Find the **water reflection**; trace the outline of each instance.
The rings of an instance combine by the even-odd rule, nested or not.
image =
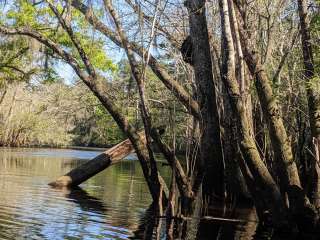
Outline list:
[[[160,219],[157,219],[154,214],[155,213],[155,209],[153,205],[151,204],[146,210],[144,214],[142,216],[139,221],[139,224],[137,228],[133,233],[134,235],[129,239],[150,239],[154,238],[154,230],[158,227],[156,226],[160,223]]]
[[[65,189],[59,190],[50,188],[47,183],[80,164],[85,160],[96,156],[100,152],[91,152],[72,150],[4,149],[0,149],[0,239],[128,239],[133,235],[133,231],[137,229],[140,218],[144,215],[145,207],[149,205],[151,201],[145,184],[143,180],[140,167],[136,161],[126,161],[110,168],[91,179],[80,188],[69,190]]]
[[[111,167],[87,181],[78,188],[72,189],[53,189],[46,184],[87,160],[96,156],[100,152],[71,150],[33,149],[16,149],[0,148],[0,239],[167,239],[166,232],[166,220],[162,218],[155,218],[150,196],[138,162],[133,160],[125,161]],[[215,219],[201,219],[196,214],[193,219],[181,220],[173,219],[173,230],[172,239],[218,239],[222,240],[237,239],[318,239],[311,236],[277,236],[271,237],[273,230],[260,226],[257,230],[256,214],[251,205],[241,205],[223,212],[220,207],[209,209],[208,215],[233,219],[243,219],[243,221],[234,222]],[[161,171],[163,177],[168,180],[171,174],[165,166]]]
[[[104,203],[99,199],[95,197],[89,195],[86,191],[79,187],[75,187],[77,188],[68,189],[70,188],[61,189],[59,190],[63,191],[65,197],[69,199],[73,202],[77,204],[78,204],[82,211],[89,211],[94,212],[98,214],[102,214],[107,212],[107,208],[106,203]]]

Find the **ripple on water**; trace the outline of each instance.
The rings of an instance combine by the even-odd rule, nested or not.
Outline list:
[[[136,161],[128,161],[112,167],[83,184],[83,189],[67,190],[59,190],[48,187],[47,183],[81,163],[81,159],[88,159],[96,156],[98,152],[92,152],[72,150],[27,150],[21,149],[17,150],[11,149],[8,151],[0,150],[0,239],[128,239],[137,228],[141,213],[150,203],[150,197],[144,183],[141,179],[141,170]]]

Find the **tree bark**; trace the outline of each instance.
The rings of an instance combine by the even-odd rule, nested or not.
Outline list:
[[[133,145],[129,139],[128,139],[111,148],[89,161],[72,170],[66,174],[60,177],[53,182],[48,184],[54,187],[74,187],[79,185],[100,172],[104,170],[110,166],[119,162],[124,158],[134,151]],[[144,135],[140,133],[141,139],[145,142],[146,140]]]
[[[200,109],[200,120],[199,118],[201,136],[200,143],[200,170],[199,168],[200,176],[203,172],[203,180],[202,187],[204,196],[208,201],[214,195],[218,196],[223,200],[225,196],[224,163],[221,141],[219,115],[216,99],[216,95],[213,76],[212,65],[206,17],[205,2],[204,0],[188,0],[185,3],[189,13],[189,17],[190,35],[192,40],[193,64],[195,75],[195,80],[197,88],[198,102]]]
[[[298,0],[298,10],[300,19],[301,33],[302,48],[304,63],[304,76],[306,85],[308,102],[310,123],[312,136],[313,140],[313,152],[314,156],[312,158],[310,183],[311,187],[311,200],[317,208],[320,208],[320,176],[319,159],[316,157],[320,155],[320,81],[313,79],[315,74],[310,32],[310,28],[309,24],[308,15],[307,4],[305,0]]]
[[[231,105],[238,124],[239,134],[240,148],[247,165],[248,169],[240,162],[241,170],[246,179],[246,181],[257,207],[263,206],[264,210],[270,210],[273,218],[273,225],[280,225],[286,223],[286,210],[279,189],[260,156],[255,143],[254,139],[252,135],[252,131],[247,112],[246,105],[241,95],[239,85],[236,79],[235,70],[235,58],[234,47],[230,25],[228,4],[227,0],[219,0],[222,31],[222,45],[223,53],[222,78],[229,93]],[[255,196],[255,195],[262,193],[262,201]],[[255,183],[254,185],[250,179],[253,177]],[[259,191],[256,190],[258,187]]]
[[[264,68],[259,59],[258,53],[253,49],[249,49],[249,39],[242,24],[239,24],[239,29],[244,57],[250,72],[254,78],[259,100],[261,105],[264,118],[267,121],[269,134],[275,157],[276,168],[280,181],[280,186],[282,191],[288,194],[290,209],[294,212],[300,211],[304,206],[309,204],[309,200],[305,196],[301,196],[299,202],[295,193],[297,188],[302,189],[298,172],[297,166],[294,159],[290,142],[287,135],[276,97],[274,96],[270,81]],[[302,204],[301,198],[304,199],[303,204]]]
[[[258,53],[253,48],[249,49],[249,45],[250,41],[246,32],[242,24],[239,24],[239,29],[244,56],[247,65],[251,74],[255,79],[255,84],[264,117],[268,125],[268,129],[273,150],[275,157],[276,170],[280,181],[280,187],[283,193],[287,193],[289,202],[289,209],[300,227],[303,226],[315,227],[318,217],[317,211],[315,209],[310,203],[302,188],[299,175],[298,169],[293,156],[291,145],[286,132],[278,103],[276,98],[273,93],[269,78],[264,68],[259,59]]]

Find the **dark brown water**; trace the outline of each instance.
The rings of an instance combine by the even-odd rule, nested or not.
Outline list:
[[[43,149],[16,149],[0,148],[0,239],[142,239],[152,221],[148,217],[146,210],[152,202],[143,178],[139,163],[132,158],[111,167],[82,184],[81,188],[72,190],[59,190],[49,187],[47,183],[87,160],[96,156],[99,152],[94,151]],[[228,222],[211,219],[203,221],[200,227],[200,231],[193,226],[199,226],[197,220],[188,222],[189,231],[184,238],[191,239],[253,239],[256,235],[255,211],[249,207],[237,208],[232,218],[242,219],[242,222]],[[162,225],[158,227],[158,234],[154,233],[156,229],[151,229],[154,238],[166,239],[164,221]],[[169,172],[164,166],[161,170],[163,178],[169,178]],[[222,209],[217,209],[218,216]]]

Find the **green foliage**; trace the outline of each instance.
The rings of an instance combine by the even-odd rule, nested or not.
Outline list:
[[[19,0],[15,2],[15,6],[14,9],[9,10],[7,14],[8,21],[9,20],[15,21],[14,22],[17,27],[18,26],[23,26],[38,27],[39,25],[36,18],[37,18],[37,13],[36,9],[32,4],[27,1],[23,0]]]
[[[4,19],[7,24],[17,27],[24,26],[28,26],[35,29],[40,29],[41,33],[55,42],[59,43],[63,48],[67,49],[80,59],[79,55],[67,33],[61,27],[57,27],[59,24],[54,14],[46,4],[41,4],[33,5],[31,1],[17,0],[7,12]],[[75,34],[91,61],[94,67],[103,72],[116,71],[117,67],[107,55],[104,49],[105,41],[95,33],[90,25],[82,14],[76,10],[72,9],[71,13],[72,19],[71,24]],[[64,6],[60,4],[56,5],[56,6],[61,15],[64,11]]]
[[[40,81],[37,86],[33,86],[33,92],[21,91],[23,97],[31,95],[37,100],[32,107],[31,111],[33,118],[15,109],[18,117],[16,127],[30,123],[21,136],[28,136],[28,141],[18,139],[13,142],[24,144],[34,144],[71,145],[69,144],[102,146],[117,143],[124,139],[123,135],[110,115],[93,95],[85,87],[68,86],[63,83],[55,70],[57,62],[55,52],[41,45],[34,47],[34,41],[29,45],[38,55],[32,55],[31,63],[37,63],[38,71],[35,78]],[[64,1],[58,1],[55,5],[63,18],[71,17],[71,24],[74,34],[87,54],[92,64],[100,75],[107,75],[111,78],[109,83],[110,93],[129,122],[139,129],[143,127],[138,106],[139,102],[135,81],[131,78],[129,62],[125,61],[115,65],[108,56],[106,49],[106,38],[94,30],[85,18],[83,14],[72,8],[69,16],[66,16]],[[17,0],[10,5],[10,9],[4,13],[3,22],[11,27],[27,26],[34,29],[61,46],[65,50],[71,53],[78,61],[81,67],[84,68],[78,52],[67,33],[60,25],[58,20],[45,1],[35,5],[31,1]],[[175,129],[177,136],[183,136],[187,122],[188,116],[181,104],[177,102],[174,96],[163,85],[147,67],[146,78],[146,93],[150,101],[150,108],[155,126],[161,126],[171,124],[174,120],[179,121]],[[170,74],[175,70],[175,66],[168,67],[169,60],[165,59],[163,65],[168,68]],[[104,10],[94,9],[95,13],[100,17],[104,14]],[[166,138],[172,142],[172,132],[167,131]],[[184,144],[185,138],[176,137],[178,143]],[[1,142],[8,145],[8,140],[6,136]],[[42,96],[40,92],[46,92],[47,96]],[[40,135],[48,129],[47,134]],[[182,73],[180,78],[185,78]],[[13,80],[18,76],[12,76]],[[58,129],[52,133],[52,129]],[[51,134],[55,138],[50,138]]]
[[[310,27],[311,25],[311,34],[314,41],[312,45],[313,49],[314,61],[315,75],[308,83],[308,86],[317,92],[320,92],[320,46],[319,41],[320,43],[320,18],[319,9],[318,12],[312,16],[311,22]],[[319,0],[318,0],[316,2],[319,6],[320,2]]]
[[[37,68],[29,63],[32,62],[31,57],[32,57],[29,48],[29,43],[26,38],[20,37],[16,38],[5,38],[0,44],[0,84],[3,88],[8,83],[16,81],[29,81],[33,75],[37,72]]]
[[[117,143],[123,139],[123,135],[112,118],[104,109],[99,102],[86,88],[77,86],[68,86],[63,83],[55,69],[57,62],[52,51],[36,42],[24,37],[3,38],[0,44],[0,88],[8,88],[9,93],[5,96],[0,117],[1,126],[0,133],[0,145],[70,145],[74,144],[104,146]],[[26,26],[37,30],[58,44],[67,51],[71,52],[82,63],[80,57],[69,36],[58,23],[57,18],[45,2],[33,5],[32,1],[18,0],[11,3],[1,19],[4,24],[14,27]],[[99,72],[111,74],[117,71],[117,67],[107,55],[104,48],[105,40],[93,31],[91,26],[80,12],[72,9],[71,14],[72,18],[71,23],[75,35],[88,55],[92,64]],[[10,97],[14,93],[12,88],[16,85],[17,80],[28,81],[32,78],[42,81],[37,85],[18,85],[20,98],[31,101],[31,105],[13,101]],[[63,13],[63,7],[60,3],[56,5],[59,12]],[[5,120],[9,118],[6,114],[13,114],[10,121]],[[19,111],[25,107],[28,111]],[[12,106],[12,113],[11,112],[8,106]],[[28,50],[22,52],[23,48]],[[17,138],[17,131],[20,131]],[[45,92],[45,96],[41,95]]]
[[[125,138],[122,132],[114,121],[112,117],[108,114],[103,106],[99,105],[94,108],[94,114],[97,119],[97,124],[102,130],[102,139],[104,139],[108,140],[109,144],[114,144],[118,143]]]
[[[308,81],[307,86],[309,88],[316,92],[320,92],[320,76],[316,74],[313,78]]]

